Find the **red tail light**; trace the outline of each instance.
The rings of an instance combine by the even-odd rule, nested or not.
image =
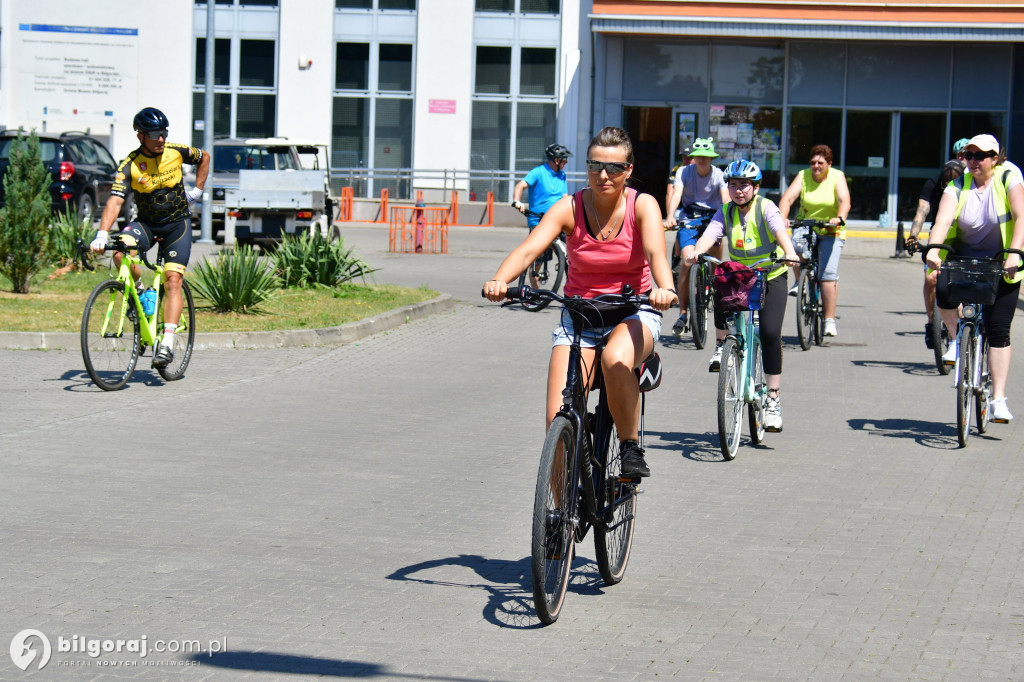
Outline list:
[[[73,163],[69,161],[63,161],[60,165],[60,176],[59,174],[60,181],[65,182],[71,179],[75,171],[75,168]]]
[[[298,211],[296,215],[298,219],[312,219],[312,211]]]
[[[73,193],[67,192],[66,193],[62,193],[61,196],[62,200],[67,201],[71,200],[73,197]]]

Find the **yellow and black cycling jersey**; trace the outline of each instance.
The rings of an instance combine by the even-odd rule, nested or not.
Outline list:
[[[196,165],[202,160],[203,150],[185,145],[166,142],[163,152],[157,156],[148,156],[141,147],[133,151],[119,164],[111,190],[111,195],[123,198],[130,192],[134,193],[135,204],[138,210],[138,220],[149,225],[160,225],[188,218],[190,213],[182,177],[182,164]]]

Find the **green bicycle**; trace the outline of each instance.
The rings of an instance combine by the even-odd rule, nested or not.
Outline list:
[[[751,440],[755,445],[763,442],[765,434],[765,409],[768,389],[762,362],[761,340],[754,322],[754,312],[759,309],[765,277],[779,263],[792,261],[773,257],[758,260],[748,267],[757,274],[749,298],[749,303],[741,309],[722,307],[729,312],[729,332],[722,346],[722,355],[718,386],[717,407],[720,449],[725,459],[732,461],[735,457],[739,446],[744,404],[748,409],[748,422]],[[703,261],[719,265],[723,262],[706,254],[701,254]]]
[[[118,236],[113,236],[105,250],[124,254],[115,278],[103,281],[94,288],[88,297],[83,314],[80,334],[82,354],[86,369],[93,382],[103,390],[112,391],[122,389],[132,376],[139,358],[147,348],[155,348],[162,338],[164,269],[162,257],[153,266],[144,254],[133,255]],[[183,309],[174,337],[172,349],[174,356],[171,364],[156,369],[166,382],[181,379],[189,363],[194,345],[195,329],[195,307],[192,293],[187,281],[182,280]],[[131,275],[132,265],[144,265],[155,272],[152,284],[156,297],[155,310],[147,316]],[[91,271],[95,268],[84,258],[89,247],[79,240],[78,251],[83,265]]]

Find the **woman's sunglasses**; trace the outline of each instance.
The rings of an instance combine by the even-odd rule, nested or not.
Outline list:
[[[987,158],[993,158],[997,156],[997,154],[993,152],[971,152],[962,152],[961,155],[964,160],[969,161],[974,160],[981,161]]]
[[[599,173],[603,170],[610,176],[622,174],[631,168],[632,164],[624,162],[604,162],[587,159],[586,164],[587,170],[592,173]]]

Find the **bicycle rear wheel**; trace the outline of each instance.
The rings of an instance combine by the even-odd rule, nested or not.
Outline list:
[[[943,360],[943,356],[948,349],[950,344],[950,338],[942,319],[937,303],[933,305],[932,318],[932,344],[936,366],[941,375],[947,375],[950,371],[950,366],[946,365]]]
[[[801,348],[805,351],[810,349],[813,336],[814,315],[812,299],[813,294],[809,278],[809,273],[807,269],[801,269],[799,277],[796,310],[796,321],[798,337]]]
[[[619,441],[614,425],[609,436],[606,458],[607,463],[605,480],[597,501],[599,514],[609,527],[607,531],[595,526],[595,540],[596,558],[600,574],[607,585],[618,584],[624,576],[631,548],[636,510],[637,486],[633,481],[619,481],[621,470],[621,461],[617,450]]]
[[[83,314],[80,333],[82,355],[87,372],[94,383],[103,390],[111,391],[123,388],[132,375],[138,360],[140,349],[140,328],[138,314],[134,308],[130,296],[126,296],[124,283],[117,280],[106,280],[95,287],[88,297]]]
[[[183,307],[172,345],[173,359],[167,366],[157,369],[161,376],[167,381],[174,381],[182,378],[189,363],[193,349],[195,334],[195,309],[193,296],[187,281],[182,279],[182,299]],[[162,305],[158,315],[157,329],[162,332],[163,324]]]
[[[973,358],[974,351],[973,337],[974,333],[972,329],[967,328],[962,335],[957,368],[957,434],[960,447],[966,447],[969,440],[971,415],[974,397],[971,384],[972,380]]]
[[[754,355],[754,392],[755,400],[748,404],[748,423],[751,439],[756,445],[764,442],[765,428],[764,409],[766,394],[766,384],[761,353],[759,344],[755,344]]]
[[[708,297],[709,291],[705,275],[707,269],[702,265],[698,263],[690,266],[688,291],[689,289],[689,320],[692,338],[697,349],[702,349],[706,346],[708,323]]]
[[[975,389],[976,426],[979,434],[984,434],[987,430],[987,425],[990,420],[989,403],[992,393],[992,383],[990,369],[988,365],[988,347],[987,340],[982,342],[980,350],[980,357],[976,359],[978,366],[979,385]]]
[[[744,403],[743,393],[742,360],[740,350],[734,338],[728,338],[723,342],[717,401],[720,448],[726,460],[734,460],[738,447],[741,433],[742,411]]]
[[[539,619],[547,625],[558,619],[568,585],[574,539],[573,518],[577,492],[577,473],[575,467],[575,435],[573,426],[564,416],[557,416],[549,428],[543,447],[536,485],[532,531],[532,571],[534,603]]]

